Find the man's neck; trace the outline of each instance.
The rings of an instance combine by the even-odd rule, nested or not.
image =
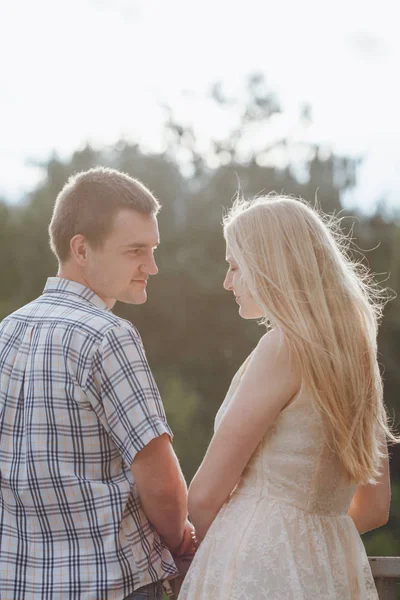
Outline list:
[[[82,275],[60,265],[57,273],[57,277],[69,280],[83,285],[91,289],[90,285],[88,285],[88,283]]]
[[[105,298],[95,290],[92,287],[84,276],[84,275],[78,272],[74,269],[70,269],[64,265],[60,265],[57,273],[57,277],[69,280],[83,285],[88,288],[100,298],[111,310],[114,306],[117,300],[110,298]]]

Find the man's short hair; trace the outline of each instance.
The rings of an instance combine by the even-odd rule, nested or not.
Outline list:
[[[142,214],[156,215],[162,207],[154,196],[140,181],[114,169],[102,167],[97,167],[70,177],[57,197],[51,221],[49,226],[50,246],[60,263],[65,262],[70,254],[70,241],[75,235],[82,234],[93,248],[101,246],[112,229],[115,217],[122,208],[136,211]]]

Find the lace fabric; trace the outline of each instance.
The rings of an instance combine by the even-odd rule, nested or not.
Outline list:
[[[179,600],[345,600],[377,600],[377,593],[363,544],[352,520],[347,513],[355,488],[344,481],[337,461],[326,443],[321,421],[307,393],[301,391],[297,398],[282,411],[257,448],[229,500],[221,509],[200,546],[180,591]],[[240,380],[246,362],[235,376],[216,418],[217,428]]]

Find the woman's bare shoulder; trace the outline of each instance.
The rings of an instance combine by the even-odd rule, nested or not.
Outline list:
[[[282,377],[286,379],[286,384],[290,383],[290,388],[300,388],[301,382],[301,374],[300,367],[295,357],[288,341],[282,332],[278,329],[274,328],[263,335],[259,341],[255,349],[251,358],[251,362],[253,362],[254,374],[259,374],[261,378],[268,376],[269,384],[273,384],[274,379],[279,386]]]

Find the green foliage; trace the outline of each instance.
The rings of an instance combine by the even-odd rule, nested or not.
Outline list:
[[[198,426],[198,418],[203,403],[200,395],[196,390],[192,389],[183,381],[179,375],[170,374],[163,382],[161,377],[156,380],[161,381],[160,388],[166,412],[168,421],[174,433],[174,446],[184,472],[188,482],[193,478],[198,462],[200,456],[204,455],[209,440],[204,436],[203,428]]]
[[[400,542],[398,537],[397,539],[390,529],[384,528],[371,533],[369,538],[363,539],[368,556],[400,556]]]

